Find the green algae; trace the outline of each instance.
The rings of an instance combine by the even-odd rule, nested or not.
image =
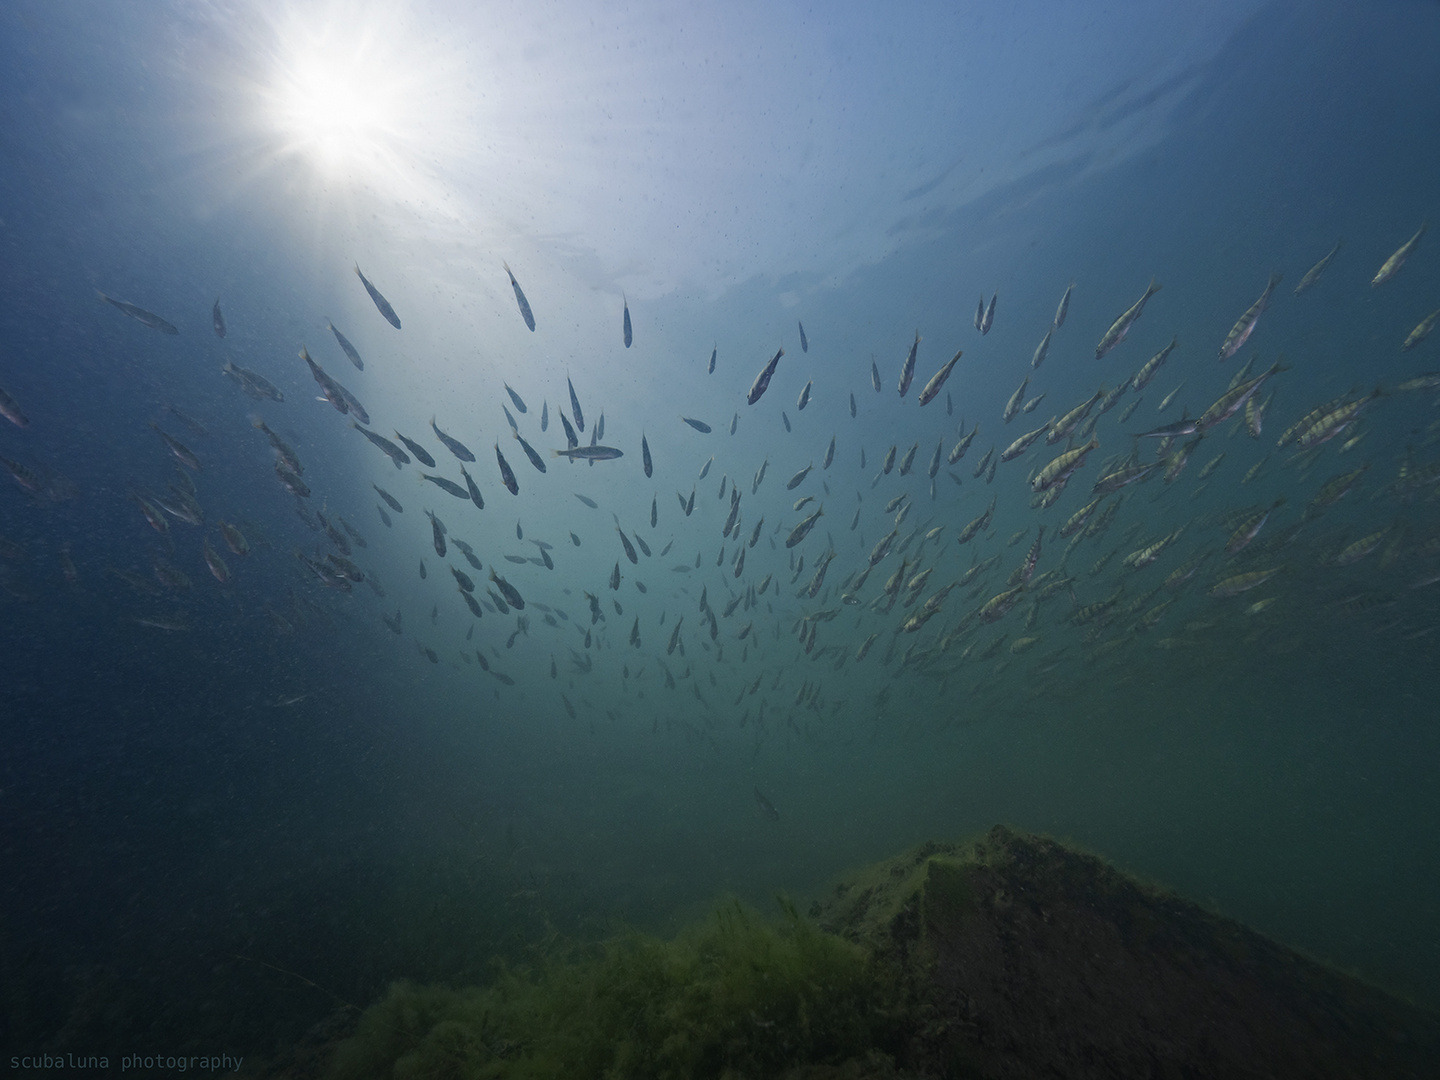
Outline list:
[[[634,933],[577,958],[554,961],[533,972],[506,971],[488,988],[450,989],[399,982],[364,1015],[354,1036],[337,1049],[330,1075],[337,1080],[375,1076],[444,1078],[617,1077],[681,1078],[773,1075],[798,1066],[839,1065],[868,1058],[882,1063],[893,1019],[886,1007],[886,978],[862,947],[817,929],[783,902],[784,918],[775,925],[733,901],[670,942]]]
[[[1060,843],[1000,827],[964,843],[928,843],[845,877],[802,919],[786,901],[775,923],[732,901],[669,942],[636,933],[523,970],[504,969],[488,988],[452,989],[399,983],[363,1016],[354,1035],[336,1048],[329,1073],[333,1080],[360,1078],[762,1078],[793,1080],[900,1080],[904,1077],[1073,1077],[1094,1080],[1165,1075],[1299,1075],[1342,1078],[1433,1075],[1440,1052],[1440,1018],[1304,958],[1246,928]]]

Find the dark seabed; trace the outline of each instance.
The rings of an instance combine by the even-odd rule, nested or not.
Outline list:
[[[1423,326],[1440,305],[1440,238],[1425,230],[1392,278],[1371,281],[1417,230],[1440,228],[1440,5],[1239,2],[1183,17],[1128,3],[1093,20],[1035,5],[965,17],[940,4],[893,23],[855,6],[829,16],[648,6],[583,30],[580,9],[477,16],[436,1],[397,13],[361,5],[286,9],[258,2],[227,5],[19,5],[0,16],[0,461],[0,653],[5,659],[1,768],[0,1047],[5,1055],[231,1055],[264,1072],[316,1025],[378,1002],[395,979],[465,987],[632,926],[668,938],[731,895],[768,913],[778,892],[807,902],[853,868],[1004,824],[1066,840],[1289,947],[1433,1010],[1440,1007],[1440,726],[1440,337]],[[351,429],[363,412],[372,435],[434,456],[399,467]],[[1234,356],[1216,357],[1273,274],[1284,274]],[[1160,285],[1122,340],[1097,358],[1097,343],[1153,281]],[[1061,435],[999,461],[1007,446],[1086,404]],[[1158,464],[1084,513],[1103,475]],[[624,456],[566,460],[566,430]],[[949,381],[922,407],[920,391],[959,349]],[[1136,373],[1174,339],[1178,345],[1140,391]],[[1223,419],[1222,394],[1270,373]],[[752,405],[758,374],[782,346],[770,384]],[[896,393],[917,330],[913,385]]]

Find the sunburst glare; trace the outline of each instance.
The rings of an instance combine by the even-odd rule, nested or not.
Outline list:
[[[335,184],[451,214],[439,175],[455,143],[454,88],[446,85],[449,69],[443,49],[418,45],[398,11],[367,5],[343,4],[291,10],[273,23],[273,50],[258,90],[261,121],[272,137],[276,156],[302,163],[328,188]]]

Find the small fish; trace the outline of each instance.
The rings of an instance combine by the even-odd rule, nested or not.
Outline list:
[[[1341,247],[1341,240],[1337,242],[1333,249],[1310,269],[1302,278],[1294,291],[1294,295],[1299,296],[1314,285]]]
[[[1219,360],[1224,361],[1235,355],[1251,336],[1261,315],[1267,307],[1271,294],[1282,278],[1280,273],[1272,273],[1265,289],[1260,296],[1246,311],[1234,325],[1220,348]]]
[[[592,509],[598,508],[598,504],[592,499],[580,493],[574,493],[575,497],[588,507]]]
[[[617,523],[616,528],[620,538],[626,556],[632,564],[638,564],[638,557],[634,547],[630,540]]]
[[[762,397],[770,383],[780,359],[785,354],[782,346],[756,377],[747,395],[747,404],[754,405]]]
[[[151,328],[159,330],[169,335],[178,335],[179,331],[175,326],[156,314],[132,304],[112,298],[102,292],[98,296],[104,301],[110,304],[128,316]]]
[[[628,300],[622,292],[622,301],[624,305],[623,312],[623,338],[625,347],[630,349],[633,339],[631,318],[628,307]],[[583,424],[580,429],[583,431]]]
[[[779,815],[778,811],[768,798],[756,787],[754,789],[754,795],[757,805],[763,814],[774,822],[779,820]]]
[[[700,420],[682,416],[683,421],[697,431],[703,434],[708,434],[713,431],[710,425]]]
[[[202,549],[204,561],[216,580],[223,584],[230,580],[230,570],[220,555],[215,551],[206,537],[203,541]]]
[[[651,527],[654,528],[658,525],[658,497],[653,495],[650,516]]]
[[[1092,494],[1103,496],[1135,483],[1142,482],[1161,468],[1165,462],[1157,461],[1142,465],[1136,464],[1124,465],[1097,479],[1092,487]],[[1098,498],[1088,507],[1091,511],[1100,504]],[[1062,529],[1061,536],[1070,535]]]
[[[800,394],[797,404],[797,411],[803,411],[810,399],[813,384],[813,380],[809,380],[805,385]]]
[[[1053,323],[1053,327],[1057,329],[1063,326],[1067,313],[1074,284],[1072,281],[1067,287],[1059,304]]]
[[[1053,324],[1036,349],[1032,357],[1032,370],[1037,370],[1046,357],[1055,327]]]
[[[525,602],[517,590],[502,577],[498,576],[492,566],[489,575],[489,580],[496,585],[510,607],[519,610],[524,610]]]
[[[453,496],[470,501],[470,495],[467,489],[445,478],[422,472],[420,474],[422,478],[434,484]]]
[[[436,467],[436,461],[424,447],[400,433],[396,430],[395,435],[424,466],[431,468]],[[369,433],[363,432],[367,437]],[[375,438],[370,441],[375,442]],[[379,442],[374,443],[379,446]]]
[[[542,400],[541,429],[542,433],[548,430],[549,419],[548,416],[548,401]]]
[[[217,297],[212,309],[212,325],[216,336],[222,339],[226,336],[226,324],[220,306],[219,298]]]
[[[236,526],[222,519],[217,523],[226,544],[234,554],[243,557],[249,554],[250,547],[248,541],[241,530]]]
[[[382,488],[372,483],[372,486],[388,506],[397,513],[403,513],[405,508],[389,493]]]
[[[445,557],[447,548],[445,539],[448,531],[445,526],[435,514],[427,509],[425,512],[432,524],[432,536],[434,548],[438,556],[443,559]],[[421,576],[425,577],[424,565],[422,560]]]
[[[474,581],[467,574],[451,565],[450,569],[458,587],[465,593],[473,593],[475,588]]]
[[[533,466],[541,473],[546,473],[547,469],[544,461],[523,437],[519,435],[518,431],[512,431],[513,438],[520,442],[523,450]]]
[[[712,348],[712,354],[709,360],[707,374],[713,374],[715,370],[718,353],[718,345]]]
[[[552,457],[563,457],[591,461],[613,460],[623,456],[623,451],[617,448],[600,445],[592,445],[583,447],[577,447],[564,450],[552,450]]]
[[[175,457],[186,467],[199,472],[202,466],[195,454],[182,443],[162,430],[157,423],[151,421],[149,426],[156,431]]]
[[[1407,351],[1419,344],[1431,333],[1440,320],[1440,310],[1436,310],[1419,323],[1407,337],[1401,347],[1401,351]],[[0,402],[0,407],[3,407],[3,402]]]
[[[1000,462],[1008,462],[1021,455],[1042,436],[1049,430],[1050,425],[1048,423],[1019,437],[1000,454]]]
[[[227,361],[221,371],[238,383],[248,395],[257,400],[266,399],[283,402],[285,396],[272,383],[256,373]]]
[[[1114,321],[1097,346],[1095,352],[1096,359],[1102,358],[1125,338],[1134,322],[1140,317],[1150,297],[1160,290],[1161,286],[1152,279],[1142,297]]]
[[[562,411],[558,411],[567,440],[567,445],[572,448],[579,445],[578,438],[574,429],[570,421]]]
[[[516,407],[517,411],[523,414],[527,414],[528,410],[522,398],[506,383],[502,384],[506,392],[512,402]]]
[[[802,542],[823,514],[823,503],[817,510],[795,526],[787,538],[786,543],[786,548],[792,548]]]
[[[1028,373],[1020,385],[1008,400],[1002,414],[1003,422],[1008,423],[1020,412],[1030,378]]]
[[[916,455],[918,451],[918,441],[904,454],[900,461],[899,474],[900,476],[908,475],[911,470]]]
[[[1164,412],[1184,385],[1184,379],[1171,392],[1164,397],[1158,407],[1157,411]]]
[[[974,319],[974,327],[977,331],[981,331],[984,319],[985,300],[982,293],[979,299]]]
[[[783,424],[787,433],[792,432],[792,427],[787,414],[782,410],[781,416]]]
[[[461,442],[453,438],[439,429],[436,422],[436,416],[432,414],[431,427],[437,437],[452,453],[455,457],[464,462],[474,462],[476,459],[472,452]]]
[[[495,446],[497,461],[504,485],[512,495],[518,495],[518,484],[511,468],[502,453],[497,442]]]
[[[340,384],[325,372],[310,356],[306,347],[302,345],[299,355],[309,366],[312,376],[323,392],[325,400],[329,401],[335,409],[343,414],[351,412],[351,397]],[[368,417],[361,417],[357,412],[357,418],[363,423],[368,423]]]
[[[1064,484],[1071,475],[1083,465],[1088,454],[1099,446],[1098,438],[1092,437],[1088,443],[1059,455],[1037,473],[1031,483],[1032,491],[1043,492],[1058,484]]]
[[[1277,360],[1269,369],[1256,377],[1241,383],[1228,391],[1205,411],[1198,420],[1196,430],[1202,435],[1218,424],[1222,423],[1245,405],[1267,380],[1284,369],[1281,361]]]
[[[903,363],[898,386],[899,396],[904,397],[912,383],[916,361],[918,348],[921,338],[917,330],[913,342]]]
[[[923,407],[935,398],[943,387],[954,366],[961,357],[963,350],[957,350],[953,357],[928,381],[918,398],[918,404]]]
[[[852,391],[849,395],[849,401],[850,417],[855,418],[857,414],[857,410],[855,398]]]
[[[1210,589],[1209,595],[1216,598],[1228,598],[1260,586],[1280,572],[1280,567],[1240,574],[1222,580]]]
[[[881,393],[881,382],[877,365],[872,356],[872,369],[871,373],[872,379],[872,385],[876,393]]]
[[[374,287],[361,271],[357,263],[354,268],[356,273],[377,309],[388,322],[397,330],[401,329],[401,323],[393,308],[383,295]]]
[[[23,428],[29,426],[29,421],[14,398],[5,391],[0,388],[0,414],[19,427]]]
[[[832,436],[822,463],[822,470],[828,470],[833,461],[836,447],[836,437]]]
[[[1169,356],[1178,345],[1178,337],[1174,337],[1172,342],[1156,354],[1142,366],[1132,379],[1130,384],[1132,389],[1137,392],[1141,391],[1151,380]]]
[[[1254,514],[1242,522],[1234,531],[1225,546],[1225,552],[1233,555],[1244,549],[1258,534],[1274,511],[1286,501],[1283,496],[1276,499],[1270,508]]]
[[[364,366],[361,356],[348,339],[327,319],[327,326],[331,331],[344,353],[358,370],[363,370]]]
[[[813,462],[803,469],[794,474],[787,484],[787,490],[793,490],[801,484],[813,468]]]
[[[532,311],[523,291],[507,263],[501,262],[511,283],[521,315],[530,331],[535,332],[535,322]]]
[[[1415,249],[1426,230],[1428,223],[1422,223],[1421,227],[1410,239],[1388,258],[1373,278],[1371,284],[1372,288],[1377,287],[1392,278],[1399,270]]]
[[[996,303],[998,299],[998,292],[992,295],[992,296],[981,321],[980,328],[982,335],[987,335],[992,326],[995,312]]]
[[[352,420],[351,426],[389,457],[397,469],[403,465],[411,463],[411,458],[403,449],[381,436],[368,430]],[[430,464],[434,464],[433,459]]]
[[[461,469],[462,473],[470,500],[476,505],[477,509],[484,510],[484,500],[474,480],[462,464]]]
[[[502,403],[502,410],[509,425],[512,429],[512,431],[518,431],[518,424],[517,422],[507,408]]]
[[[585,431],[585,425],[583,413],[572,383],[567,374],[567,385],[576,429],[582,433]]]
[[[644,472],[647,478],[651,477],[653,473],[653,467],[651,455],[645,435],[642,432],[642,460]]]
[[[1180,421],[1158,427],[1135,435],[1136,438],[1152,438],[1171,439],[1194,434],[1199,430],[1199,418],[1182,417]]]

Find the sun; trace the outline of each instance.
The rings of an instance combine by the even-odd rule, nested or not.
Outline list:
[[[293,14],[279,30],[271,75],[262,95],[266,122],[277,133],[289,153],[302,156],[330,175],[371,171],[402,150],[406,139],[405,113],[413,101],[415,74],[402,62],[393,38],[372,18],[350,19],[334,11],[321,18],[306,20]]]

